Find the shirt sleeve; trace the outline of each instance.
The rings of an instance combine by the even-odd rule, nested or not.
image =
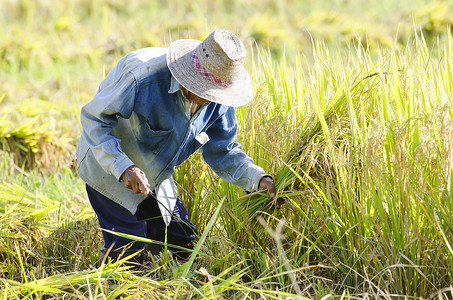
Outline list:
[[[81,120],[84,137],[95,158],[105,171],[105,172],[114,176],[119,180],[126,168],[134,164],[122,150],[120,144],[120,139],[112,135],[111,131],[118,123],[118,118],[129,118],[133,111],[136,88],[136,82],[135,78],[131,72],[119,72],[117,65],[109,74],[101,84],[98,91],[93,99],[82,108],[81,113]]]
[[[261,178],[266,175],[264,170],[260,167],[254,164],[253,160],[243,150],[241,145],[236,141],[237,133],[237,121],[234,108],[231,107],[206,131],[210,139],[206,144],[201,147],[202,156],[207,163],[219,177],[228,182],[237,185],[247,191],[253,191],[257,190]]]

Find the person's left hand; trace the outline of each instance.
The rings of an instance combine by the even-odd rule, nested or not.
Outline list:
[[[266,176],[261,178],[259,185],[259,190],[266,190],[272,199],[273,198],[274,198],[276,194],[276,190],[274,184],[274,182],[272,178],[268,176]],[[279,197],[279,198],[275,200],[275,208],[280,209],[285,202],[285,198],[283,198]]]
[[[273,180],[271,177],[265,176],[266,177],[262,177],[259,184],[259,190],[266,190],[272,199],[275,196],[276,192]]]

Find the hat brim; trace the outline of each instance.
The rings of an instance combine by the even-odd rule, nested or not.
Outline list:
[[[252,81],[247,71],[243,67],[238,77],[234,80],[232,85],[227,87],[211,81],[201,74],[193,67],[191,55],[193,50],[202,42],[196,40],[185,39],[175,41],[169,45],[167,56],[167,63],[171,73],[180,84],[189,91],[206,100],[225,105],[235,107],[245,105],[251,101],[253,97],[253,86]]]

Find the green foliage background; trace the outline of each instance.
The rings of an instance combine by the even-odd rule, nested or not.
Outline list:
[[[353,42],[359,41],[369,47],[389,46],[395,41],[404,45],[416,30],[422,29],[428,41],[441,38],[453,21],[452,7],[450,1],[358,1],[199,1],[195,2],[173,1],[123,1],[119,0],[77,1],[56,1],[44,0],[34,1],[4,0],[0,14],[2,30],[0,34],[0,47],[2,108],[15,117],[40,115],[51,123],[51,128],[71,130],[69,136],[77,136],[79,131],[76,116],[81,103],[87,102],[92,96],[99,82],[120,57],[137,48],[152,46],[166,47],[173,39],[185,38],[202,39],[215,29],[225,28],[234,32],[249,46],[257,45],[263,48],[269,48],[275,59],[284,55],[291,64],[296,53],[312,54],[312,40],[324,41],[334,51],[347,47]],[[21,104],[28,103],[33,100],[32,107],[23,108]]]

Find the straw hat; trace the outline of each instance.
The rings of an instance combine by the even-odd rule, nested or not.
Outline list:
[[[235,107],[244,105],[251,101],[253,94],[253,87],[251,79],[249,75],[243,66],[245,60],[246,52],[245,47],[238,37],[229,31],[223,30],[217,30],[212,33],[202,42],[195,40],[187,39],[177,40],[170,44],[167,56],[167,63],[171,73],[182,86],[198,96],[210,101],[226,105]]]

